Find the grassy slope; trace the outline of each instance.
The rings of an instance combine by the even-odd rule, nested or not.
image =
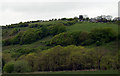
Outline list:
[[[115,30],[117,33],[118,28],[116,24],[104,23],[94,23],[84,22],[82,23],[80,22],[73,25],[69,26],[65,26],[67,27],[67,31],[69,32],[78,31],[87,31],[88,32],[94,28],[108,27],[112,27],[114,31]],[[4,45],[3,50],[7,50],[5,51],[9,50],[21,48],[25,47],[26,48],[36,48],[40,50],[41,49],[49,48],[50,47],[46,47],[42,42],[47,41],[45,40],[49,40],[53,37],[50,36],[48,37],[47,37],[43,39],[38,41],[31,44],[21,45],[15,45],[5,46]],[[105,47],[113,50],[113,49],[117,47],[114,45],[110,45],[115,43],[113,42],[110,43],[106,45],[106,44],[101,47]],[[42,24],[52,24],[57,23],[62,21],[52,21],[50,22],[42,22]],[[25,27],[25,28],[24,27],[20,28],[22,32],[23,31],[30,29],[31,28]],[[91,46],[87,46],[90,47],[96,47],[93,45],[89,45]],[[11,28],[7,31],[10,32],[12,29]],[[5,36],[4,38],[3,36],[3,40],[5,37],[7,38],[7,36]],[[36,23],[36,24],[40,24],[38,23],[40,22]],[[4,31],[7,29],[3,30]],[[112,48],[109,48],[110,47]]]
[[[15,49],[25,48],[29,48],[33,49],[33,48],[38,50],[41,51],[43,49],[51,48],[49,46],[45,46],[45,44],[43,42],[51,39],[52,37],[53,36],[49,36],[45,38],[35,42],[31,44],[19,45],[20,44],[16,45],[5,46],[2,48],[4,52],[9,52],[10,49],[11,51]]]
[[[117,31],[118,28],[116,24],[112,24],[102,23],[92,23],[85,22],[81,23],[77,23],[73,25],[69,26],[67,26],[67,30],[68,32],[79,31],[85,31],[90,32],[90,30],[94,28],[107,27],[112,27],[117,33],[118,29]],[[38,41],[31,44],[21,45],[15,45],[5,46],[4,45],[3,50],[7,52],[7,51],[11,50],[12,52],[12,49],[27,48],[35,48],[39,50],[47,48],[50,48],[46,46],[41,42],[47,41],[45,40],[49,40],[53,37],[50,36],[48,37],[47,37],[43,39]],[[66,71],[52,72],[40,72],[34,74],[119,74],[118,73],[118,71],[108,70],[110,71]],[[117,48],[117,42],[113,41],[115,42],[112,42],[105,44],[99,47],[102,47],[106,48],[110,50],[114,50],[113,51]],[[23,31],[28,30],[28,27],[24,28],[19,28]],[[91,46],[85,46],[88,48],[96,47],[93,45],[89,45]],[[9,32],[13,29],[9,29],[8,32]],[[7,37],[11,37],[9,36],[4,36],[4,38]],[[53,23],[55,22],[50,22]],[[35,73],[31,73],[33,74]]]
[[[71,26],[67,27],[67,29],[69,32],[78,31],[84,31],[91,32],[89,31],[95,28],[109,27],[110,27],[117,32],[118,31],[118,27],[117,24],[103,23],[94,23],[86,22],[80,23],[81,22],[77,23]]]

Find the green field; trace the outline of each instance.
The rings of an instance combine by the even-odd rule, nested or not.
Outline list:
[[[52,72],[54,71],[44,72],[39,72],[25,73],[21,73],[24,74],[118,74],[120,72],[117,70],[110,70],[102,71],[104,70],[94,71],[88,71],[90,70],[86,71],[82,71],[76,70],[78,71],[56,71]],[[14,74],[22,74],[20,73],[11,73]]]
[[[52,72],[36,72],[34,73],[33,71],[33,74],[118,74],[118,70],[112,70],[102,71],[104,70],[98,71],[81,71],[77,70],[79,71],[64,71]]]
[[[99,28],[110,27],[117,32],[118,32],[118,25],[117,24],[107,23],[97,23],[85,22],[81,22],[83,23],[80,22],[78,23],[77,23],[71,26],[67,27],[67,29],[69,32],[78,31],[85,31],[90,32],[91,30],[95,28]]]

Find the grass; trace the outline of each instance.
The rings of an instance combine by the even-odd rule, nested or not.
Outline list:
[[[29,48],[33,49],[34,48],[40,50],[46,49],[51,47],[45,45],[44,42],[51,39],[52,37],[53,36],[49,36],[47,37],[46,37],[33,43],[29,44],[19,45],[20,44],[15,45],[11,45],[2,47],[3,53],[8,52],[11,50],[11,51],[15,49],[25,48]]]
[[[52,72],[44,72],[40,73],[41,74],[118,74],[118,71],[116,70],[109,70],[105,71],[101,70],[99,71],[64,71]],[[39,75],[39,71],[38,73]]]
[[[42,72],[38,72],[24,73],[11,73],[14,74],[118,74],[120,72],[117,70],[105,70],[107,71],[103,70],[91,71],[88,70],[84,71],[76,70],[78,71],[56,71]]]
[[[68,32],[79,31],[83,31],[90,32],[92,29],[96,28],[109,27],[110,27],[117,32],[118,32],[118,25],[117,24],[107,23],[97,23],[85,22],[81,22],[83,23],[80,22],[78,23],[77,23],[71,26],[68,26],[67,29]]]

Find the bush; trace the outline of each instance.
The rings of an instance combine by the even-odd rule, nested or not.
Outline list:
[[[43,38],[44,37],[48,36],[49,34],[48,28],[45,26],[44,26],[40,29],[33,29],[33,28],[23,32],[19,32],[17,35],[12,37],[5,40],[3,40],[3,46],[11,45],[14,44],[12,45],[17,44],[29,44],[34,42],[38,40]]]
[[[19,32],[16,36],[11,39],[11,44],[15,45],[13,44],[19,44],[22,36],[24,34],[21,34],[25,32]]]
[[[10,62],[6,64],[5,65],[3,69],[4,72],[10,73],[14,71],[14,63],[12,62]]]
[[[41,31],[40,34],[41,38],[46,37],[49,33],[48,27],[45,25],[41,27]]]
[[[5,39],[7,40],[2,40],[2,45],[5,46],[11,45],[11,39]]]
[[[17,73],[30,72],[31,71],[31,67],[28,65],[27,61],[22,61],[24,60],[20,61],[9,62],[6,64],[5,65],[3,69],[4,72],[9,73],[17,72]]]
[[[112,28],[97,28],[93,29],[90,33],[89,36],[93,41],[93,42],[97,44],[95,45],[101,45],[101,44],[110,42],[116,39],[117,36],[115,31],[112,30]]]
[[[37,51],[35,49],[27,48],[22,48],[18,49],[12,50],[11,56],[16,59],[17,59],[22,55],[27,55],[27,54]]]
[[[21,40],[22,34],[24,32],[19,32],[17,35],[10,38],[6,39],[1,42],[3,42],[3,46],[14,45],[15,44],[19,44]]]
[[[88,33],[87,32],[75,31],[77,32],[72,32],[71,34],[74,40],[75,40],[75,44],[78,45],[82,45],[84,41],[88,39]]]
[[[21,22],[17,25],[20,27],[27,27],[28,25],[28,23],[23,22],[25,23],[23,23]]]
[[[77,31],[75,32],[70,33],[68,32],[61,33],[59,34],[54,36],[50,42],[50,44],[54,44],[52,45],[56,44],[54,45],[61,45],[63,46],[72,45],[70,44],[75,45],[83,45],[84,42],[86,42],[84,41],[88,39],[88,33],[86,32]]]
[[[43,26],[42,24],[38,24],[32,23],[34,24],[30,24],[29,27],[30,28],[39,28]]]
[[[27,61],[22,61],[24,60],[20,61],[16,61],[14,65],[14,72],[20,73],[29,72],[31,71],[31,67],[29,66]]]
[[[14,35],[18,33],[20,30],[21,29],[18,29],[14,28],[11,32],[10,36],[11,35]]]
[[[72,44],[76,43],[75,42],[72,36],[73,35],[68,34],[70,33],[64,32],[66,33],[61,33],[57,35],[54,36],[50,42],[51,46],[52,45],[56,44],[54,45],[60,45],[64,46]]]
[[[39,38],[40,37],[35,29],[30,29],[32,30],[28,30],[24,32],[21,38],[20,43],[21,44],[29,44],[38,40]]]
[[[50,31],[50,34],[53,35],[57,35],[58,34],[66,31],[66,27],[61,23],[54,25],[49,27]]]

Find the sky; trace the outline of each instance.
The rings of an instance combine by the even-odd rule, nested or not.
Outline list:
[[[118,15],[118,4],[119,0],[0,0],[0,25],[5,25],[12,24],[16,23],[29,21],[42,20],[48,20],[54,18],[64,18],[62,17],[72,18],[76,16],[78,17],[80,15],[89,15],[87,16],[91,18],[96,17],[102,15],[112,15],[113,17],[117,17]]]

